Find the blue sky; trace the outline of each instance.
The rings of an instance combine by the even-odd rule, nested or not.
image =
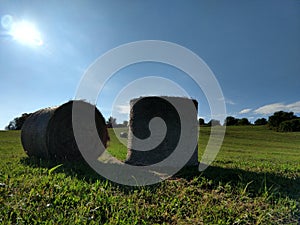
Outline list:
[[[11,120],[25,112],[32,112],[41,108],[58,105],[74,98],[79,83],[86,69],[100,56],[109,50],[125,43],[142,40],[162,40],[176,43],[190,49],[203,59],[214,73],[223,91],[225,98],[228,115],[250,118],[253,122],[256,118],[267,117],[277,110],[293,111],[300,116],[300,1],[278,1],[274,0],[254,1],[125,1],[53,1],[49,2],[39,1],[0,1],[0,15],[2,22],[0,29],[0,100],[0,129],[4,128]],[[199,116],[204,117],[207,123],[211,116],[208,104],[201,90],[182,72],[175,68],[157,63],[145,63],[140,65],[132,65],[116,73],[106,85],[99,97],[97,105],[106,118],[112,114],[111,105],[119,91],[131,81],[146,76],[163,76],[179,84],[192,97],[199,101]],[[39,32],[43,44],[39,45],[24,44],[15,37],[5,34],[7,30],[3,24],[4,15],[10,15],[14,22],[27,21],[33,24]],[[117,106],[118,123],[128,118],[128,100],[124,99]],[[172,94],[172,90],[162,90],[162,94]],[[154,85],[149,83],[149,90]],[[159,88],[154,93],[158,94]]]

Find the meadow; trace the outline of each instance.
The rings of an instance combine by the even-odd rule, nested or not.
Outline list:
[[[233,126],[227,128],[223,145],[216,159],[210,167],[203,172],[198,172],[196,168],[185,168],[172,178],[155,185],[135,188],[117,185],[102,178],[84,163],[56,162],[27,157],[22,148],[19,131],[0,131],[0,224],[175,224],[299,224],[300,212],[300,132],[288,133],[282,133],[273,131],[264,126]],[[109,131],[111,139],[108,150],[111,154],[120,159],[126,159],[126,147],[119,142],[111,128]],[[199,158],[205,148],[210,132],[210,127],[204,127],[200,129],[199,142]],[[119,127],[116,135],[125,130]]]

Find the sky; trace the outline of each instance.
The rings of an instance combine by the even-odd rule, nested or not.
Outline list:
[[[213,0],[201,1],[140,1],[136,0],[118,1],[42,1],[0,0],[0,92],[0,130],[12,120],[23,113],[33,112],[42,108],[59,105],[74,98],[81,79],[91,64],[98,58],[110,50],[126,43],[144,40],[159,40],[176,43],[190,50],[202,58],[214,74],[223,92],[227,114],[239,118],[246,117],[253,121],[258,118],[270,116],[278,110],[291,111],[300,116],[300,1],[293,0],[279,1],[275,0],[253,1],[238,0],[218,1]],[[180,95],[182,90],[191,97],[199,101],[199,114],[207,123],[212,117],[205,94],[188,75],[176,68],[165,64],[146,62],[128,66],[115,73],[108,81],[98,97],[97,107],[106,118],[113,114],[119,123],[128,119],[129,99],[143,95]],[[146,76],[162,77],[160,81],[143,78]],[[165,82],[179,87],[179,89],[170,88]],[[130,91],[130,84],[134,86],[134,91]],[[137,83],[144,79],[143,83]]]

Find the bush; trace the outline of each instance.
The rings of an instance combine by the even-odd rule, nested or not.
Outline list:
[[[294,119],[282,122],[280,125],[278,130],[282,132],[293,132],[300,131],[300,118],[296,119]]]

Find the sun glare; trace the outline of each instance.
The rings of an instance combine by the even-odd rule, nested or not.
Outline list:
[[[41,46],[43,43],[40,32],[39,32],[33,24],[26,21],[20,21],[22,22],[17,22],[12,25],[10,32],[11,36],[17,41],[24,44],[37,46]]]

